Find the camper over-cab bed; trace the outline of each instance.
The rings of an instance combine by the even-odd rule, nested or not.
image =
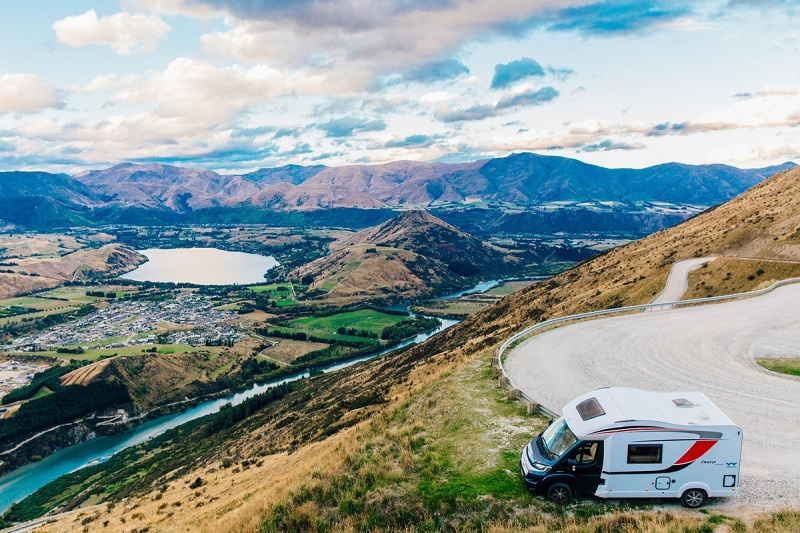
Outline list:
[[[528,488],[543,493],[556,503],[566,503],[575,495],[593,495],[604,498],[677,497],[688,507],[701,507],[709,497],[734,496],[738,488],[742,432],[713,402],[700,392],[654,392],[630,388],[610,387],[588,392],[564,406],[563,414],[523,449],[520,462],[523,478]]]

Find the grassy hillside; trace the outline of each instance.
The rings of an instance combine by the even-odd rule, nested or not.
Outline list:
[[[110,501],[47,525],[47,531],[70,531],[82,524],[88,531],[139,528],[162,531],[249,531],[386,529],[475,529],[497,531],[796,531],[800,524],[800,512],[789,511],[763,516],[747,511],[735,516],[689,512],[671,504],[662,509],[631,509],[624,503],[579,502],[561,510],[525,493],[515,467],[520,445],[543,426],[544,420],[528,417],[497,388],[489,366],[495,348],[511,334],[535,322],[576,312],[647,302],[658,294],[674,261],[696,256],[757,257],[761,260],[800,261],[800,169],[779,174],[730,202],[677,226],[588,260],[564,273],[512,295],[419,346],[296,385],[292,392],[253,411],[247,418],[227,426],[211,420],[171,433],[117,461],[75,474],[68,486],[51,487],[19,507],[62,504],[61,509]],[[715,295],[721,290],[725,269],[707,279]],[[741,290],[734,280],[753,281],[732,275],[726,290]],[[760,283],[785,273],[764,270]]]
[[[292,274],[295,278],[309,280],[310,288],[330,300],[344,301],[350,298],[375,298],[401,300],[416,299],[459,289],[469,285],[474,276],[498,275],[520,266],[520,258],[511,256],[505,251],[485,244],[477,238],[461,231],[424,211],[407,211],[381,224],[342,238],[332,244],[330,254],[294,270]]]

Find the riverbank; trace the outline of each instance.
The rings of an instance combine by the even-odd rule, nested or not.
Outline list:
[[[205,401],[182,411],[157,417],[127,431],[111,436],[98,437],[58,451],[38,462],[28,464],[0,477],[0,512],[4,512],[12,504],[20,500],[63,475],[87,466],[94,461],[104,460],[125,449],[162,434],[169,430],[196,419],[217,412],[224,405],[229,404],[235,406],[256,395],[288,382],[308,378],[310,373],[306,370],[276,380],[253,385],[247,390]],[[456,324],[456,320],[444,320],[437,330],[413,337],[380,352],[330,364],[317,369],[324,373],[333,372],[392,352],[422,341]]]

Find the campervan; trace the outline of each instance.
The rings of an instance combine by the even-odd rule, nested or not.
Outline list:
[[[679,498],[682,504],[691,508],[702,507],[709,497],[733,496],[737,493],[743,432],[701,392],[655,392],[623,387],[608,387],[589,392],[573,400],[564,407],[563,414],[525,446],[519,463],[526,487],[547,496],[554,503],[565,504],[575,496],[594,495],[603,498]]]

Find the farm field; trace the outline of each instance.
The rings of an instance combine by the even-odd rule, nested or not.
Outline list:
[[[273,345],[259,353],[258,357],[270,361],[286,364],[290,363],[299,357],[316,350],[320,350],[328,347],[328,344],[316,342],[300,341],[288,339],[270,339]]]
[[[522,280],[518,281],[507,281],[498,286],[491,289],[484,294],[488,295],[504,296],[525,288],[526,288],[538,282],[535,280]]]
[[[392,315],[372,310],[361,310],[357,311],[347,312],[324,317],[311,317],[293,320],[293,325],[310,334],[326,333],[335,333],[341,327],[371,332],[380,335],[384,328],[392,326],[408,317],[397,315]]]
[[[89,349],[77,354],[69,353],[61,353],[54,351],[46,351],[36,352],[37,355],[56,357],[67,360],[82,360],[97,361],[103,358],[118,356],[134,355],[147,352],[154,347],[158,347],[156,353],[164,355],[179,353],[196,353],[202,351],[211,352],[216,355],[223,349],[219,347],[193,346],[182,344],[170,344],[168,345],[147,345],[127,346],[115,348]]]
[[[23,319],[33,319],[45,317],[50,315],[63,313],[76,310],[80,307],[76,305],[63,305],[67,302],[59,302],[61,306],[49,309],[22,314],[12,316],[3,318],[0,318],[0,326]]]

